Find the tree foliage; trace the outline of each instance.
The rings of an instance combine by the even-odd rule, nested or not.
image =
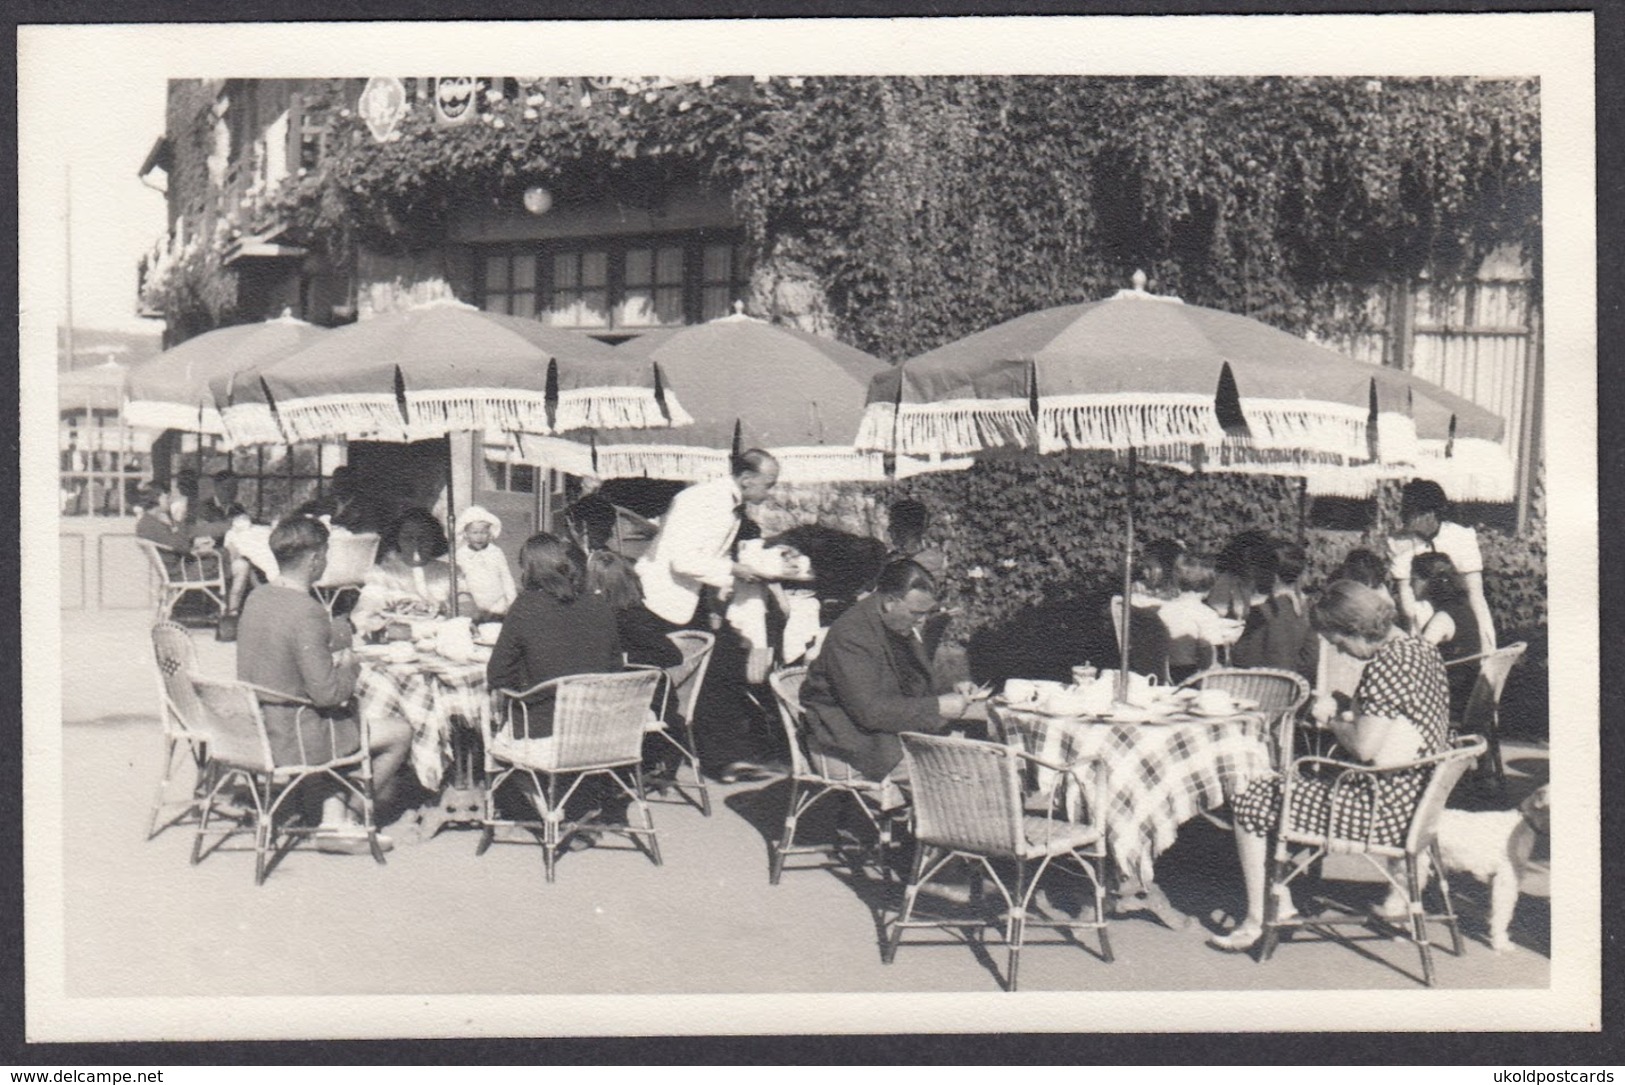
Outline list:
[[[389,248],[435,244],[455,211],[477,201],[512,201],[527,184],[546,184],[564,203],[610,197],[648,207],[673,180],[698,181],[730,192],[757,260],[793,259],[817,273],[848,341],[891,358],[907,356],[1037,307],[1105,296],[1143,267],[1155,289],[1289,328],[1335,335],[1361,330],[1359,307],[1334,304],[1366,288],[1429,272],[1444,279],[1470,269],[1495,245],[1511,243],[1539,267],[1540,108],[1536,81],[1467,79],[986,77],[630,81],[576,95],[532,88],[513,98],[488,89],[478,124],[437,128],[425,102],[414,103],[395,139],[377,143],[354,116],[340,116],[332,154],[286,198],[311,235]]]

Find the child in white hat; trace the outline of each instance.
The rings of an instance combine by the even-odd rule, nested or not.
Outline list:
[[[456,562],[461,580],[461,593],[471,598],[477,618],[484,616],[499,617],[505,615],[518,594],[507,559],[503,552],[492,544],[500,535],[502,523],[495,515],[477,505],[466,508],[457,518],[455,524],[457,536]]]

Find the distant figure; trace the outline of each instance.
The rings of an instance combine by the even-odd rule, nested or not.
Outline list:
[[[380,540],[380,558],[366,576],[350,618],[359,632],[367,635],[383,629],[392,622],[446,616],[451,612],[450,584],[451,570],[446,557],[449,547],[438,519],[427,509],[416,507],[406,509]]]
[[[1179,591],[1176,597],[1163,603],[1158,612],[1169,638],[1169,670],[1172,681],[1181,682],[1214,663],[1217,648],[1233,643],[1243,630],[1243,622],[1223,618],[1205,600],[1216,578],[1212,557],[1200,553],[1182,552],[1174,563],[1175,583]]]
[[[1230,661],[1232,665],[1245,668],[1258,667],[1294,671],[1313,683],[1318,666],[1319,640],[1311,627],[1306,608],[1298,595],[1297,585],[1306,564],[1306,553],[1301,545],[1289,541],[1275,544],[1272,561],[1261,561],[1254,565],[1260,576],[1267,569],[1271,574],[1266,598],[1251,609],[1242,635],[1231,648]]]
[[[222,557],[214,548],[214,539],[206,535],[194,535],[187,524],[174,520],[172,511],[176,506],[163,491],[152,486],[140,493],[137,503],[141,511],[135,526],[135,536],[158,546],[160,557],[171,576],[188,579],[211,578],[220,574]]]
[[[1403,626],[1417,633],[1424,618],[1418,614],[1410,582],[1410,564],[1416,554],[1438,551],[1449,556],[1466,592],[1469,605],[1477,620],[1484,651],[1493,650],[1497,643],[1493,620],[1484,594],[1482,557],[1475,529],[1444,519],[1449,503],[1442,487],[1431,480],[1413,479],[1402,490],[1400,517],[1403,525],[1402,532],[1388,540],[1390,565],[1389,574],[1395,585],[1394,594]]]
[[[667,635],[666,624],[644,606],[640,583],[630,560],[608,549],[600,549],[586,555],[586,582],[588,591],[603,597],[615,615],[621,646],[628,663],[670,668],[681,661],[682,653]]]
[[[1466,590],[1449,556],[1442,553],[1421,553],[1412,558],[1410,584],[1414,599],[1420,604],[1426,604],[1431,613],[1420,631],[1422,639],[1436,646],[1447,663],[1479,654],[1484,650],[1478,624]],[[1450,681],[1451,719],[1461,720],[1480,669],[1477,665],[1463,664],[1447,668]]]
[[[455,557],[460,577],[460,591],[467,601],[460,601],[459,610],[477,618],[499,618],[507,613],[518,594],[506,555],[491,543],[500,537],[502,526],[500,519],[480,506],[471,505],[457,517],[456,526],[459,542]]]

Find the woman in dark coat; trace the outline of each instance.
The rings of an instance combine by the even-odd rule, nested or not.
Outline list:
[[[486,672],[490,688],[523,692],[542,682],[573,674],[617,672],[622,669],[622,650],[614,614],[604,596],[587,593],[581,571],[566,545],[552,534],[538,533],[526,541],[520,553],[521,591],[507,615]],[[544,737],[552,734],[553,691],[549,690],[527,697],[529,733],[513,737]]]

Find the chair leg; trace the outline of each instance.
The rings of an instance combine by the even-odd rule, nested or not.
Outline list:
[[[1265,887],[1262,941],[1259,956],[1261,962],[1270,959],[1278,945],[1280,933],[1280,919],[1276,889],[1289,862],[1284,857],[1277,855],[1266,860],[1266,883]]]
[[[1007,978],[1005,988],[1007,992],[1017,991],[1019,959],[1025,932],[1027,895],[1030,890],[1026,860],[1018,859],[1016,865],[1016,877],[1006,927],[1006,935],[1008,946]]]
[[[1109,964],[1114,961],[1114,955],[1111,948],[1107,929],[1106,916],[1105,887],[1097,869],[1091,865],[1091,880],[1093,884],[1095,903],[1095,917],[1099,933],[1103,962]]]
[[[922,844],[917,846],[909,882],[905,892],[903,908],[893,925],[882,951],[882,962],[889,965],[893,961],[900,942],[903,926],[911,919],[918,894],[921,879],[931,856],[932,848]]]
[[[774,848],[770,861],[770,885],[779,885],[788,851],[793,845],[799,812],[798,808],[801,792],[800,782],[792,775],[790,781],[790,794],[781,837]]]
[[[255,886],[263,885],[268,873],[267,869],[269,853],[275,839],[275,820],[276,812],[271,800],[272,782],[268,778],[265,782],[265,791],[263,803],[259,801],[257,792],[255,828]]]
[[[376,810],[372,776],[363,777],[361,786],[364,823],[367,829],[370,851],[377,865],[386,865],[385,855],[378,837]]]
[[[653,863],[658,867],[663,865],[658,838],[649,806],[646,800],[645,786],[641,766],[635,764],[632,769],[634,778],[636,797],[636,804],[642,816],[643,825],[645,830]]]
[[[1411,899],[1409,904],[1412,933],[1421,957],[1425,984],[1430,987],[1434,986],[1434,965],[1426,923],[1426,915],[1422,899],[1417,857],[1408,855],[1405,860],[1407,887]]]
[[[712,812],[708,786],[701,769],[692,721],[684,720],[683,726],[687,741],[683,758],[689,762],[689,766],[694,778],[694,786],[699,795],[702,816],[710,817]]]
[[[194,838],[190,863],[195,866],[201,862],[203,841],[206,835],[213,810],[214,793],[212,789],[210,793],[203,801],[202,811]]]
[[[1437,842],[1430,845],[1429,853],[1432,868],[1436,875],[1442,900],[1442,911],[1438,917],[1448,927],[1452,941],[1452,955],[1459,957],[1463,955],[1464,945],[1453,903],[1450,887]],[[1424,867],[1420,876],[1424,889],[1427,881],[1426,867]]]
[[[561,836],[559,819],[562,812],[555,809],[557,789],[557,778],[549,774],[546,789],[545,810],[543,815],[544,851],[544,862],[546,881],[550,884],[554,882],[557,857]],[[544,798],[541,791],[538,787],[537,796],[539,803]]]
[[[1499,735],[1499,711],[1497,706],[1488,716],[1485,735],[1497,788],[1503,795],[1506,790],[1506,778]]]
[[[163,771],[157,787],[152,809],[151,823],[147,837],[150,842],[159,832],[159,822],[173,774],[173,764],[178,741],[175,737],[166,735],[164,765]]]

